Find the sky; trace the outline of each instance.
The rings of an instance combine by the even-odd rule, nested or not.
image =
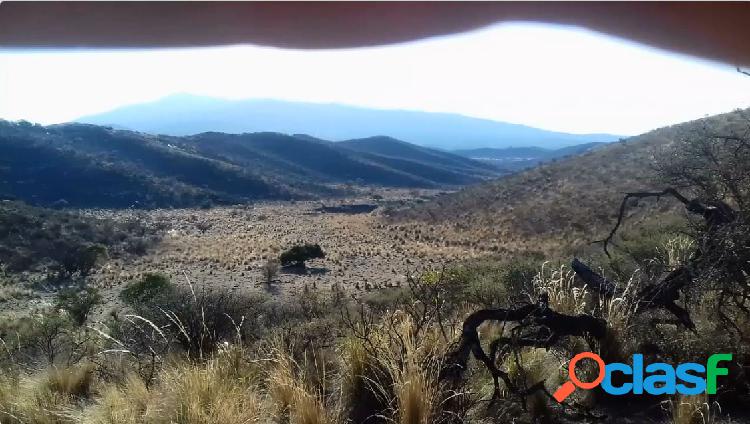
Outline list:
[[[395,45],[355,49],[323,50],[292,50],[253,46],[136,50],[0,50],[0,118],[47,124],[65,122],[125,105],[152,101],[178,92],[232,99],[261,98],[340,104],[377,108],[448,112],[566,132],[634,135],[659,127],[750,106],[750,79],[729,66],[665,52],[577,28],[532,24],[502,24],[471,32]]]

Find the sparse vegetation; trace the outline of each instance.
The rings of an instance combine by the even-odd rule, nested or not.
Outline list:
[[[56,308],[66,311],[74,322],[78,325],[83,325],[86,321],[93,308],[101,302],[102,298],[97,289],[92,287],[86,287],[81,289],[75,288],[69,288],[61,290],[57,295],[56,304]]]
[[[272,284],[275,280],[278,275],[280,266],[280,262],[275,259],[269,259],[263,264],[262,273],[264,281],[267,285]]]
[[[674,128],[565,160],[504,179],[499,217],[469,209],[471,205],[498,206],[499,199],[472,200],[459,212],[449,204],[470,194],[454,194],[423,202],[403,220],[369,214],[322,214],[316,201],[183,210],[53,212],[21,226],[12,214],[1,244],[18,268],[3,260],[2,289],[33,287],[18,270],[66,272],[55,276],[72,288],[41,287],[34,299],[9,292],[0,326],[0,423],[332,423],[596,422],[619,414],[634,422],[717,423],[740,414],[747,399],[748,328],[747,209],[745,167],[731,155],[692,133],[676,144],[687,157],[661,152],[654,174],[638,175],[628,168],[622,176],[635,190],[688,182],[684,170],[699,169],[706,147],[715,159],[730,161],[728,166],[705,164],[723,175],[700,174],[695,187],[680,188],[692,197],[683,203],[641,199],[641,206],[623,202],[623,224],[610,234],[607,253],[589,242],[609,234],[618,217],[620,181],[569,178],[581,160],[600,162],[622,155],[625,168],[641,156],[627,151],[640,143],[651,153],[659,149],[658,138],[681,134]],[[625,360],[637,352],[667,362],[703,361],[710,352],[733,352],[731,378],[721,378],[717,396],[641,400],[643,407],[626,409],[602,391],[578,391],[562,406],[548,396],[563,382],[566,360],[583,351],[596,351],[609,360]],[[71,220],[54,233],[78,235],[65,251],[78,258],[67,268],[63,257],[28,240],[28,227],[51,231],[45,220]],[[158,233],[165,241],[142,258],[126,255],[129,233],[142,240]],[[396,207],[424,194],[382,191],[379,203]],[[663,299],[664,281],[688,267],[692,276]],[[294,267],[324,256],[326,266],[280,272],[279,265]],[[729,221],[715,221],[721,201],[733,212]],[[747,147],[731,138],[721,146],[736,152]],[[5,203],[22,217],[25,206]],[[590,376],[594,369],[583,366],[578,376]],[[621,165],[610,159],[604,171]],[[47,211],[28,209],[31,217]]]
[[[8,272],[17,273],[25,271],[37,271],[42,272],[53,271],[61,273],[68,277],[74,274],[86,275],[110,256],[121,256],[127,253],[131,244],[136,240],[147,240],[144,245],[151,246],[158,240],[153,229],[145,228],[141,222],[135,221],[118,222],[93,218],[79,214],[32,207],[18,202],[0,202],[0,266]]]

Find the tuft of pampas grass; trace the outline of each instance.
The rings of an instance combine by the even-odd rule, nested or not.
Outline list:
[[[716,423],[721,409],[718,403],[710,403],[707,394],[703,394],[690,396],[677,395],[672,399],[664,402],[663,404],[668,411],[671,417],[672,424],[712,424]]]

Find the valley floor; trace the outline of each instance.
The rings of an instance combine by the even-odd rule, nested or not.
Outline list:
[[[161,273],[178,283],[203,283],[236,290],[268,290],[277,295],[287,295],[306,289],[330,290],[334,285],[349,292],[362,293],[375,289],[402,285],[408,273],[415,273],[427,268],[436,268],[447,262],[493,253],[489,250],[471,249],[446,242],[439,228],[431,228],[427,225],[389,224],[380,216],[384,208],[434,196],[434,191],[381,190],[375,201],[369,196],[327,202],[316,201],[296,202],[265,202],[248,205],[207,209],[111,210],[89,210],[84,213],[118,221],[136,219],[161,231],[162,241],[142,257],[110,260],[90,278],[105,295],[105,304],[117,302],[117,295],[123,286],[142,277],[144,273]],[[269,287],[265,284],[262,269],[265,263],[293,245],[302,243],[319,243],[327,255],[325,259],[309,261],[305,271],[281,268],[275,282]],[[375,203],[382,205],[371,213],[351,214],[322,212],[317,209],[324,205],[342,204]]]
[[[435,269],[472,258],[532,251],[553,251],[559,245],[554,237],[521,237],[514,233],[512,218],[499,227],[469,228],[460,222],[430,224],[424,221],[392,220],[387,215],[389,210],[429,200],[442,193],[436,190],[360,189],[360,195],[345,199],[317,201],[281,201],[212,208],[134,210],[130,209],[104,209],[72,211],[121,223],[136,221],[160,235],[161,241],[141,256],[128,256],[110,259],[88,277],[88,283],[98,288],[103,297],[103,303],[97,312],[100,317],[119,303],[118,294],[128,283],[140,280],[145,273],[162,273],[178,284],[187,282],[240,291],[270,291],[272,295],[287,296],[308,289],[330,290],[335,287],[349,293],[362,294],[372,290],[403,285],[409,273],[417,274],[426,269]],[[270,259],[277,259],[284,250],[302,243],[318,243],[326,253],[326,259],[310,261],[306,270],[282,268],[270,286],[264,283],[263,266]],[[54,298],[53,292],[37,291],[30,298],[22,296],[4,302],[6,309],[24,310],[30,305],[48,306]],[[356,214],[321,212],[321,205],[370,204],[379,206],[373,212]]]

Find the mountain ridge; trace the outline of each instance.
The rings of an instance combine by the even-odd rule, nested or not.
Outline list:
[[[184,94],[164,97],[155,101],[124,106],[102,113],[77,118],[76,122],[123,127],[149,133],[184,136],[210,131],[239,134],[248,132],[269,131],[291,134],[302,133],[326,140],[341,141],[383,135],[426,147],[445,149],[522,146],[539,146],[557,148],[589,142],[611,142],[621,137],[609,134],[574,134],[544,130],[524,125],[471,117],[452,113],[370,108],[329,103],[294,102],[270,99],[229,100]]]
[[[185,137],[154,135],[87,124],[60,124],[45,127],[24,122],[14,123],[0,120],[0,198],[18,199],[41,206],[113,207],[187,207],[208,204],[241,203],[246,201],[304,199],[343,195],[346,191],[341,185],[354,184],[369,186],[416,188],[458,187],[498,176],[500,172],[484,164],[447,153],[414,146],[410,148],[428,159],[405,159],[382,155],[377,151],[357,152],[358,141],[341,144],[307,137],[268,132],[239,134],[208,132]],[[447,166],[430,158],[451,159],[456,165]]]

